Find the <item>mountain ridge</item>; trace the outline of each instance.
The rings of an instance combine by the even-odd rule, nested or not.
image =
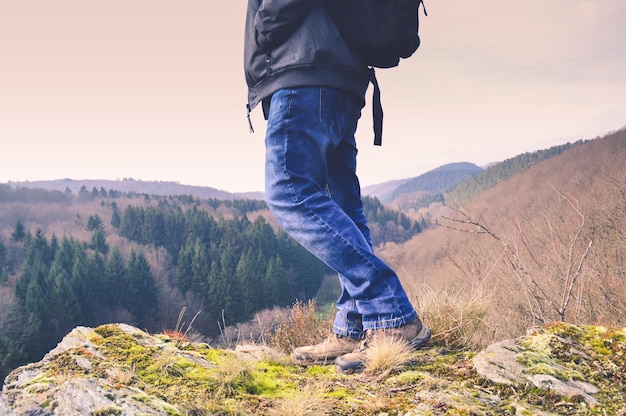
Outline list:
[[[47,180],[23,181],[9,181],[7,185],[16,187],[37,188],[65,192],[69,189],[74,194],[78,194],[84,186],[86,191],[91,192],[95,189],[98,191],[102,188],[106,190],[114,190],[122,192],[132,192],[151,195],[191,195],[196,197],[212,199],[263,199],[263,192],[230,192],[207,186],[191,185],[182,184],[178,182],[170,181],[151,181],[137,180],[130,178],[125,178],[121,180],[95,179],[77,179],[63,178],[65,179]]]
[[[386,182],[381,184],[364,187],[363,194],[376,197],[386,204],[391,203],[405,194],[414,194],[422,192],[429,193],[440,193],[445,191],[472,176],[482,172],[484,170],[471,162],[456,162],[443,165],[415,177],[399,180]]]
[[[448,196],[458,201],[466,202],[478,192],[494,186],[500,181],[547,158],[557,155],[573,146],[585,142],[579,141],[573,144],[569,142],[546,149],[542,149],[531,152],[526,152],[503,161],[490,163],[487,167],[483,168],[471,162],[464,161],[445,164],[413,177],[391,180],[362,187],[362,195],[377,198],[383,203],[405,212],[426,207],[434,202],[443,202]],[[65,179],[24,181],[10,181],[6,184],[13,187],[38,188],[76,194],[80,192],[96,192],[102,189],[153,195],[190,195],[195,197],[217,199],[264,199],[264,191],[232,192],[207,186],[189,185],[171,181],[149,181],[126,178],[119,180],[97,179]]]

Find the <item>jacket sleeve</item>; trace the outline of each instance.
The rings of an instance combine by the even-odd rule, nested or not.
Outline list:
[[[257,41],[264,50],[269,50],[285,41],[304,19],[308,13],[314,0],[263,0],[257,12],[254,23],[257,33]]]

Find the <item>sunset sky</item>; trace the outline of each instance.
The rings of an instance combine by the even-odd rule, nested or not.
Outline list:
[[[255,133],[250,135],[245,113],[246,91],[242,66],[243,29],[246,0],[4,0],[0,4],[0,182],[67,178],[78,179],[122,179],[159,180],[209,186],[234,192],[263,190],[264,122],[258,109],[252,116]],[[415,176],[446,163],[466,161],[482,165],[570,141],[593,138],[626,125],[626,0],[528,0],[523,2],[496,0],[425,0],[429,17],[421,17],[422,46],[412,58],[402,62],[398,68],[378,71],[385,116],[383,147],[372,146],[371,107],[367,105],[357,134],[360,150],[358,167],[362,185]]]

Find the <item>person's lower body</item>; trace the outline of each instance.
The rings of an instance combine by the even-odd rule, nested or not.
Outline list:
[[[356,160],[357,150],[354,136],[362,105],[359,99],[337,89],[318,87],[306,87],[279,90],[272,96],[269,108],[266,138],[266,201],[271,211],[285,231],[338,274],[342,290],[338,303],[333,329],[337,343],[333,343],[325,359],[344,354],[351,348],[356,348],[367,331],[390,328],[397,328],[415,321],[418,317],[405,292],[396,273],[374,253],[361,199],[360,185],[356,172]],[[301,351],[304,358],[311,358],[312,350],[313,346]]]

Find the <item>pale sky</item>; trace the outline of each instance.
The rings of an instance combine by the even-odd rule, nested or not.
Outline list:
[[[67,178],[78,179],[114,179],[127,177],[208,186],[234,192],[263,190],[264,124],[259,108],[253,114],[254,134],[249,133],[245,110],[246,88],[243,76],[242,49],[246,0],[0,0],[0,182]],[[398,68],[378,71],[385,114],[383,147],[372,146],[371,107],[366,105],[357,135],[359,146],[358,172],[363,186],[415,176],[446,163],[466,161],[482,165],[570,141],[593,138],[626,125],[626,0],[425,0],[429,16],[421,18],[422,45],[412,58],[402,62]]]

